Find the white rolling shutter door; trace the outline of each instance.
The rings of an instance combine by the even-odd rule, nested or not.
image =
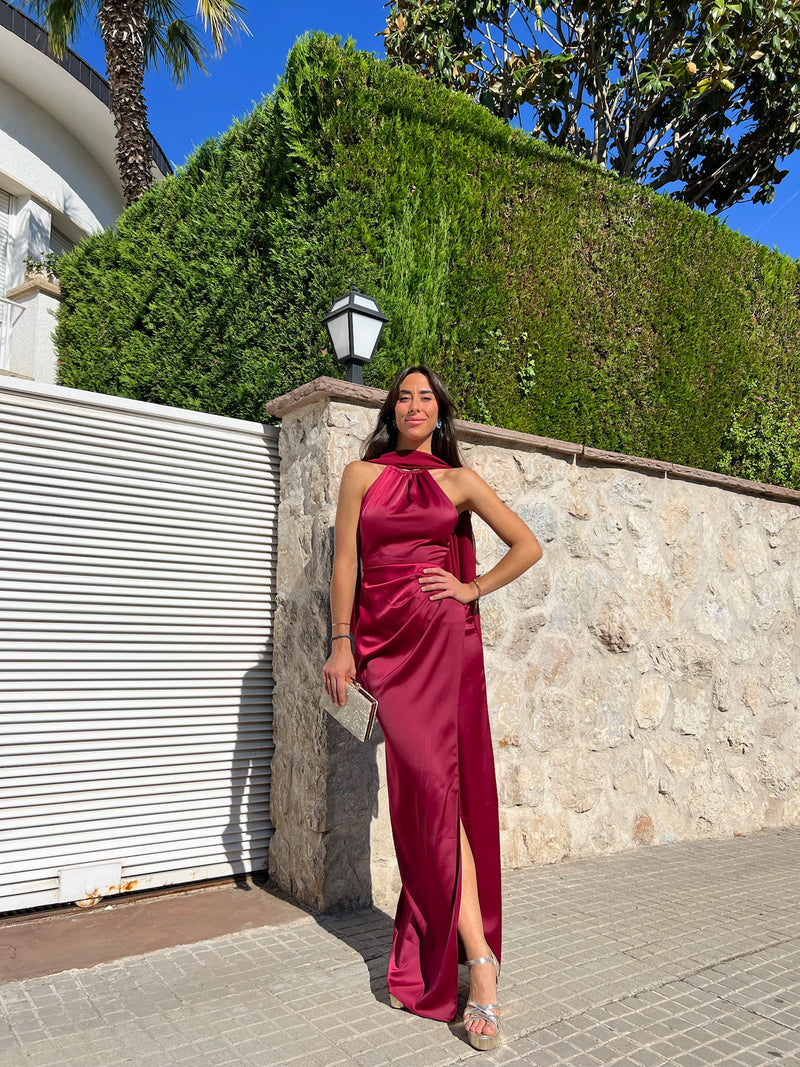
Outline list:
[[[0,385],[0,527],[3,537],[0,600],[0,912],[59,901],[59,873],[72,865],[121,864],[121,892],[264,868],[269,840],[268,791],[271,744],[271,631],[274,606],[278,476],[277,429],[256,424],[39,384]]]

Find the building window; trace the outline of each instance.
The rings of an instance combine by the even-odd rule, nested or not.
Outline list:
[[[50,237],[50,252],[59,255],[72,251],[75,246],[74,242],[70,241],[66,236],[53,226],[51,224]]]

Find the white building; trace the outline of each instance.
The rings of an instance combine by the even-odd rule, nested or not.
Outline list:
[[[42,274],[25,273],[29,257],[41,262],[49,252],[60,253],[71,248],[84,237],[112,225],[125,207],[115,160],[115,134],[107,82],[71,51],[58,61],[49,51],[47,32],[6,0],[0,0],[0,372],[49,383],[56,381],[56,357],[51,337],[59,295],[58,282]],[[171,172],[163,151],[153,142],[154,159],[160,176]]]

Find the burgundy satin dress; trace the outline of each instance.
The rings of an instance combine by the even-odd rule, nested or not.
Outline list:
[[[501,951],[501,905],[498,809],[479,620],[475,605],[463,605],[451,598],[432,602],[417,581],[425,567],[440,566],[469,582],[475,575],[475,557],[468,512],[460,516],[429,470],[449,467],[444,461],[422,453],[388,453],[372,461],[386,466],[363,497],[359,525],[361,571],[354,624],[356,660],[359,681],[379,700],[379,721],[385,738],[390,814],[402,888],[397,908],[388,978],[388,989],[415,1014],[448,1021],[456,1015],[459,959],[465,959],[456,933],[461,891],[459,817],[463,823],[476,862],[479,896],[486,938],[499,960]]]

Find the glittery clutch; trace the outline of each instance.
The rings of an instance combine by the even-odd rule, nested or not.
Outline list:
[[[341,707],[332,701],[327,692],[323,692],[319,704],[328,712],[358,740],[365,741],[370,739],[376,716],[378,702],[356,682],[348,681],[346,687],[346,702]]]

